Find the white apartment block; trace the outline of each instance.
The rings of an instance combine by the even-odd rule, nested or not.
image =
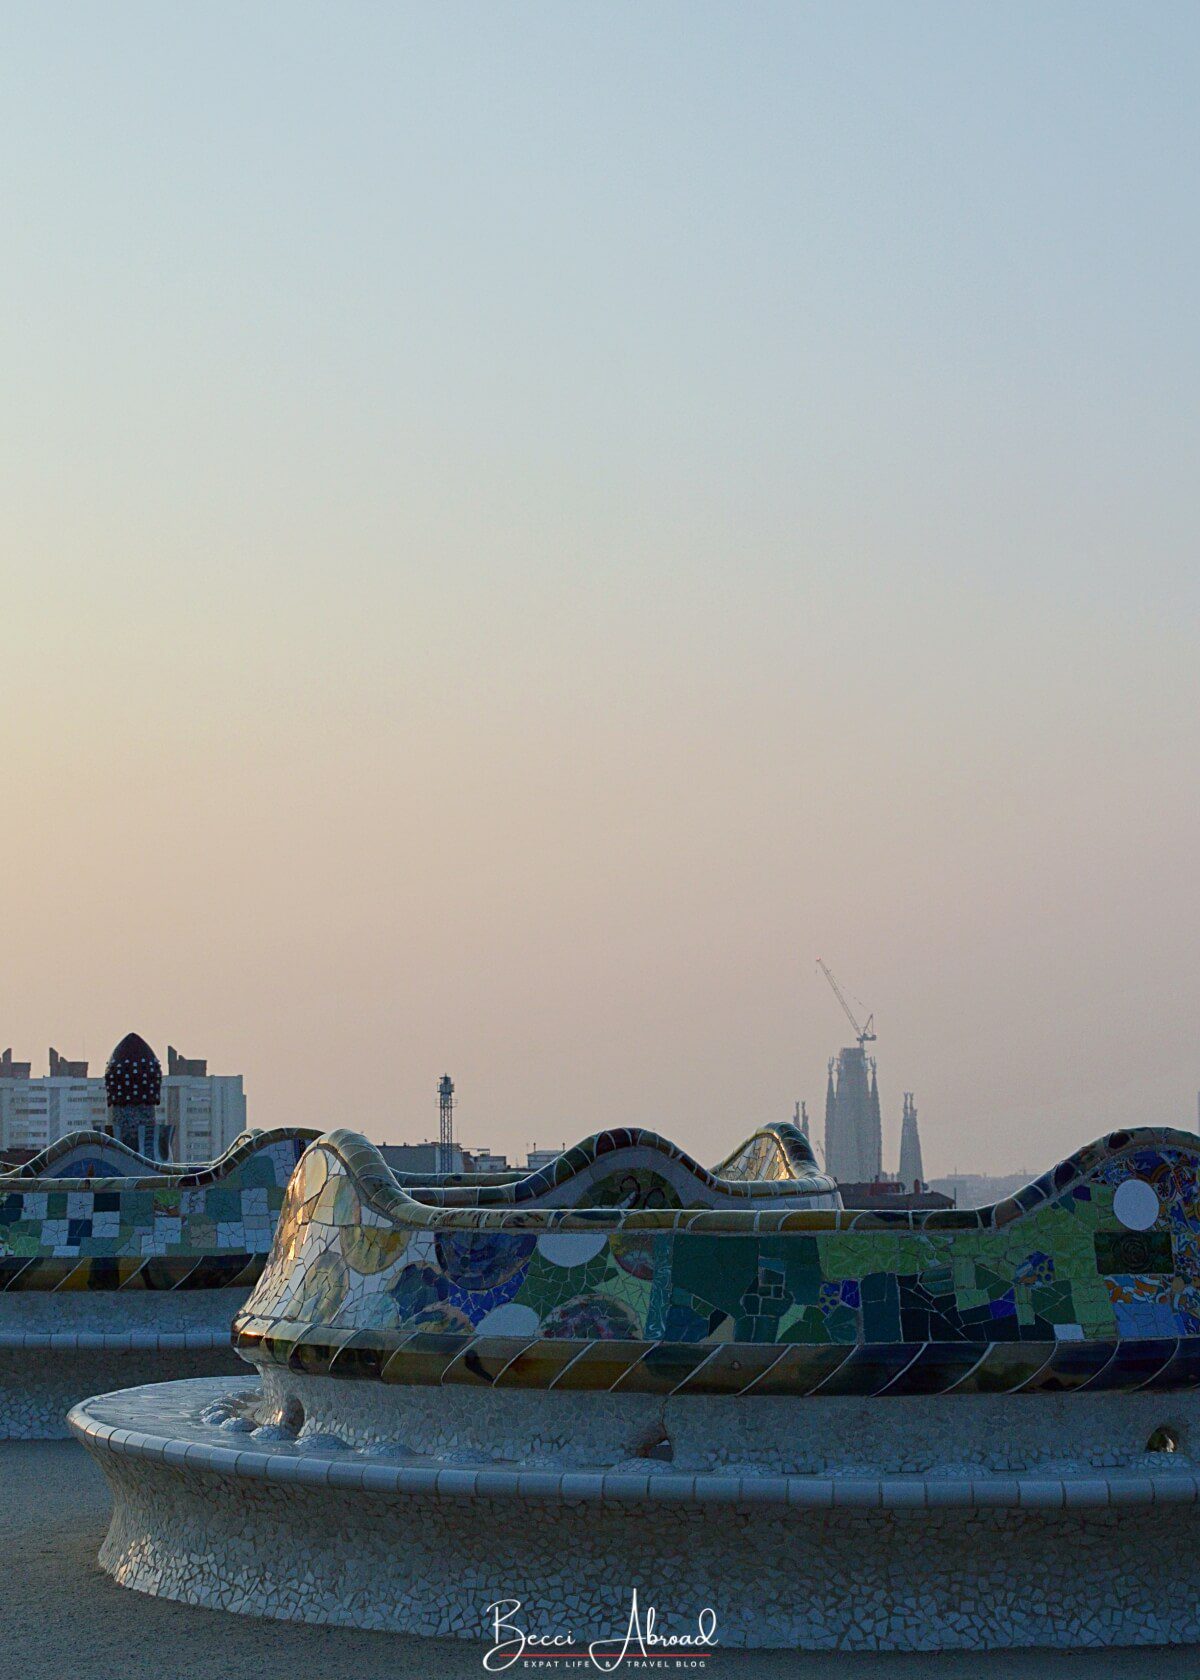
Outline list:
[[[87,1129],[104,1130],[108,1121],[104,1078],[58,1072],[33,1078],[28,1064],[13,1063],[8,1052],[0,1060],[0,1150],[39,1150],[70,1132]],[[208,1075],[204,1061],[186,1061],[171,1052],[171,1065],[184,1065],[189,1072],[168,1072],[162,1079],[162,1098],[155,1118],[172,1126],[172,1156],[180,1161],[207,1161],[224,1152],[246,1127],[247,1108],[242,1075]],[[64,1066],[52,1051],[52,1066]]]
[[[470,1157],[473,1169],[477,1173],[493,1173],[509,1171],[509,1162],[506,1155],[493,1151],[489,1148],[468,1149],[464,1152]]]
[[[107,1113],[103,1079],[29,1076],[0,1078],[0,1149],[39,1150],[67,1133],[82,1130],[103,1130]]]
[[[538,1148],[535,1143],[529,1150],[526,1164],[528,1172],[534,1173],[551,1164],[566,1148],[565,1143],[557,1148]]]
[[[156,1118],[173,1126],[171,1151],[176,1159],[196,1162],[210,1160],[223,1153],[246,1128],[247,1105],[241,1075],[168,1076],[163,1077],[162,1098]]]

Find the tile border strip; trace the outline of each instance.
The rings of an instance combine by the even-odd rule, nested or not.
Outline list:
[[[1093,1355],[1088,1369],[1078,1369],[1078,1342],[930,1342],[905,1344],[687,1343],[536,1337],[517,1348],[505,1338],[439,1332],[355,1330],[258,1317],[244,1310],[236,1317],[231,1342],[238,1354],[254,1367],[270,1365],[336,1380],[522,1390],[598,1390],[676,1395],[737,1395],[747,1398],[907,1397],[904,1375],[922,1361],[922,1395],[1019,1394],[1085,1392],[1093,1386],[1107,1393],[1130,1392],[1149,1387],[1164,1393],[1196,1386],[1191,1360],[1175,1361],[1195,1338],[1167,1339],[1158,1344],[1153,1368],[1116,1364],[1122,1340],[1086,1343]],[[598,1381],[600,1365],[607,1367],[608,1381]],[[1014,1347],[1025,1357],[1013,1362]],[[966,1349],[970,1368],[960,1359]]]
[[[0,1331],[0,1353],[13,1350],[61,1352],[77,1351],[204,1350],[230,1347],[229,1333],[223,1329],[190,1328],[182,1331],[167,1331],[134,1329],[126,1331],[18,1332]]]

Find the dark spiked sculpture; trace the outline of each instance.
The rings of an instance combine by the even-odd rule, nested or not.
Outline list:
[[[162,1089],[162,1069],[156,1054],[140,1035],[131,1032],[124,1037],[113,1051],[104,1072],[110,1133],[127,1145],[156,1160],[169,1159],[171,1127],[156,1120]]]

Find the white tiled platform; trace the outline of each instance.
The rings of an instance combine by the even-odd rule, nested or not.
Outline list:
[[[201,1411],[230,1391],[254,1388],[219,1378],[167,1384],[96,1397],[75,1408],[70,1424],[105,1469],[115,1496],[114,1520],[100,1559],[117,1580],[142,1591],[262,1615],[477,1637],[486,1603],[501,1596],[552,1606],[563,1628],[627,1610],[630,1584],[663,1582],[680,1617],[716,1607],[724,1645],[913,1650],[1049,1645],[1070,1647],[1195,1641],[1200,1635],[1200,1483],[1190,1467],[1069,1474],[841,1476],[678,1472],[658,1461],[586,1470],[536,1467],[518,1461],[465,1463],[389,1448],[329,1447],[327,1436],[270,1441],[201,1421]]]
[[[66,1414],[78,1400],[108,1388],[226,1373],[226,1383],[242,1366],[230,1345],[229,1321],[246,1293],[235,1288],[189,1291],[63,1291],[0,1294],[0,1439],[54,1439],[68,1436]]]

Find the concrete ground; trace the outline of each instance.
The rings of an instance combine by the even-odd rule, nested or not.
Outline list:
[[[190,1607],[139,1595],[116,1586],[99,1568],[95,1558],[108,1521],[109,1497],[103,1478],[83,1449],[73,1442],[0,1442],[0,1680],[283,1680],[299,1674],[322,1680],[436,1680],[444,1676],[480,1676],[483,1646],[262,1620]],[[1156,1680],[1198,1680],[1200,1651],[1190,1648],[1096,1653],[1006,1652],[936,1656],[854,1656],[779,1652],[741,1653],[716,1651],[708,1660],[706,1674],[741,1680],[955,1680],[967,1675],[986,1680],[1132,1680],[1153,1670]],[[518,1664],[509,1675],[535,1672]]]

